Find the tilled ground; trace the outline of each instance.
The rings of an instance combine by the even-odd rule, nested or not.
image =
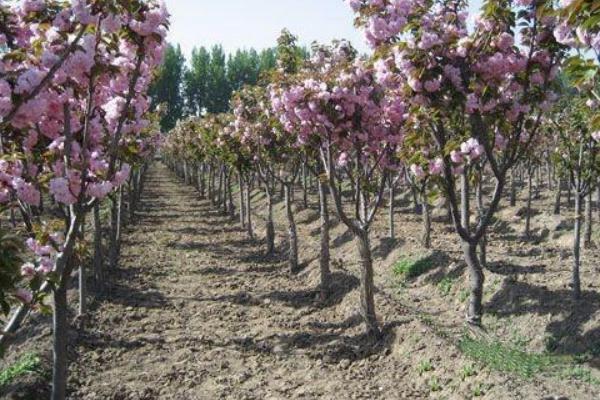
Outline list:
[[[201,202],[194,191],[178,183],[163,166],[155,165],[151,172],[138,223],[123,243],[122,265],[107,301],[95,311],[87,335],[80,337],[79,355],[71,383],[79,388],[71,395],[71,399],[190,399],[385,398],[419,398],[425,395],[405,378],[408,365],[400,358],[390,357],[390,343],[370,341],[363,336],[359,319],[352,315],[338,315],[335,308],[347,293],[358,285],[357,278],[341,270],[335,270],[336,293],[327,304],[318,304],[315,290],[302,277],[289,275],[279,259],[265,260],[257,243],[248,240],[229,218],[221,215],[205,202]],[[393,338],[392,326],[404,323],[400,309],[387,326],[388,339]]]
[[[387,240],[385,215],[376,222],[372,234],[376,272],[376,304],[385,339],[376,342],[365,336],[358,312],[358,276],[357,253],[351,234],[332,216],[331,247],[335,289],[325,304],[317,301],[319,232],[318,212],[314,192],[308,209],[296,209],[302,272],[290,276],[282,253],[265,260],[262,240],[249,240],[236,222],[221,214],[191,188],[184,186],[161,164],[152,165],[136,224],[126,230],[120,268],[110,274],[109,292],[96,302],[85,328],[71,331],[70,400],[321,399],[519,399],[532,400],[551,399],[590,400],[600,398],[600,387],[574,376],[540,372],[528,379],[494,371],[466,357],[456,346],[464,332],[462,318],[467,282],[455,235],[438,214],[434,215],[433,251],[424,252],[419,244],[420,219],[403,199],[397,212],[398,241]],[[491,335],[536,353],[543,352],[551,338],[555,353],[571,355],[600,343],[600,298],[597,294],[597,250],[586,250],[583,270],[584,302],[572,305],[567,284],[569,276],[569,216],[555,217],[537,210],[532,241],[519,240],[520,210],[503,207],[490,235],[489,260],[485,291],[486,316],[483,320]],[[434,268],[417,279],[400,286],[390,271],[397,259],[429,256]],[[10,350],[18,354],[33,349],[48,353],[50,333],[46,319],[33,319],[25,329],[31,338]],[[283,205],[275,206],[278,249],[285,249]],[[262,194],[257,190],[253,196],[257,237],[262,239]],[[586,364],[597,378],[598,356]],[[549,201],[545,197],[535,203],[540,208]],[[47,382],[37,383],[47,390]]]

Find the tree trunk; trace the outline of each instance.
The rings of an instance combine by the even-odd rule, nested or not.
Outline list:
[[[391,240],[395,240],[395,226],[394,222],[395,206],[394,202],[395,198],[395,190],[394,183],[392,178],[390,178],[389,183],[389,207],[388,216],[389,236]]]
[[[111,218],[110,237],[109,260],[109,268],[113,271],[116,267],[118,255],[117,250],[118,231],[120,230],[119,214],[118,209],[118,196],[116,193],[111,199]]]
[[[303,199],[303,205],[304,209],[308,208],[308,197],[307,176],[307,171],[306,164],[302,164],[302,175]]]
[[[533,194],[533,169],[534,168],[530,167],[528,173],[528,195],[526,204],[525,219],[526,217],[525,223],[525,227],[524,234],[526,238],[530,238],[531,232],[530,233],[531,221],[531,206]]]
[[[480,178],[477,185],[476,194],[476,198],[478,214],[479,222],[484,218],[483,190],[483,172],[481,172]],[[480,250],[479,258],[481,266],[485,268],[487,264],[487,233],[484,233],[482,237],[479,242],[479,252]]]
[[[513,167],[511,170],[511,177],[510,198],[510,206],[512,207],[516,206],[516,194],[517,190],[516,175],[515,170]]]
[[[481,326],[481,322],[483,313],[483,308],[482,301],[483,295],[484,273],[477,257],[477,248],[476,244],[470,243],[463,241],[463,251],[469,274],[470,286],[470,297],[467,309],[467,315],[466,319],[468,323],[477,326]]]
[[[228,212],[232,220],[235,218],[235,207],[233,199],[233,170],[230,170],[227,182],[228,183],[227,190],[228,196],[227,200],[228,206],[227,205]]]
[[[374,276],[372,261],[372,255],[371,251],[368,231],[363,230],[359,232],[355,232],[360,258],[361,271],[360,284],[360,295],[361,315],[367,327],[368,334],[376,337],[380,337],[381,333],[377,319],[374,301]]]
[[[87,275],[86,260],[80,258],[79,263],[78,275],[79,293],[79,303],[78,316],[84,318],[87,313],[87,298],[88,294],[87,287]],[[82,222],[80,230],[80,240],[83,242],[85,239],[85,218]],[[83,318],[82,320],[82,327],[83,325]]]
[[[135,174],[133,174],[131,179],[130,179],[127,187],[128,189],[128,223],[133,224],[135,217],[135,204],[133,186],[133,182]]]
[[[248,235],[250,238],[254,238],[254,236],[252,224],[252,219],[251,198],[251,194],[250,183],[248,180],[246,183],[246,195],[245,193],[246,209],[247,224],[246,226]]]
[[[273,196],[267,180],[265,183],[265,190],[267,202],[266,215],[266,238],[267,250],[266,254],[269,256],[275,252],[275,232],[273,218]]]
[[[203,200],[205,198],[206,190],[205,170],[206,168],[204,163],[203,162],[200,166],[199,181],[199,185],[200,195]]]
[[[73,267],[73,255],[75,244],[79,236],[79,231],[81,227],[81,216],[74,212],[72,207],[72,214],[69,229],[66,236],[63,250],[57,257],[55,267],[59,279],[53,291],[54,296],[53,329],[53,364],[52,391],[51,400],[65,400],[68,368],[68,354],[67,350],[68,338],[68,329],[67,314],[68,310],[67,289],[70,280]]]
[[[575,219],[574,230],[573,253],[574,261],[573,259],[572,282],[573,295],[574,299],[579,300],[581,295],[580,272],[580,253],[581,231],[581,222],[582,218],[581,213],[581,205],[582,199],[580,194],[576,190],[575,197]]]
[[[597,183],[596,192],[596,210],[598,214],[598,218],[600,221],[600,183]]]
[[[224,167],[221,167],[220,169],[219,167],[218,186],[217,192],[216,203],[217,207],[221,208],[223,197],[224,199],[223,193]]]
[[[184,160],[183,165],[184,182],[186,185],[189,184],[190,180],[189,173],[188,162]]]
[[[559,215],[560,213],[561,203],[561,199],[563,187],[563,180],[559,179],[557,184],[556,189],[554,204],[554,215]]]
[[[245,199],[244,180],[242,172],[238,172],[239,188],[239,195],[240,217],[240,224],[242,228],[242,229],[246,227],[246,204]]]
[[[421,241],[422,246],[427,249],[431,249],[431,213],[430,208],[427,197],[426,189],[424,189],[421,194],[422,214],[422,219],[423,229]]]
[[[291,189],[292,184],[287,182],[284,186],[285,206],[288,225],[288,265],[291,273],[293,274],[298,271],[298,250],[297,231],[292,208]]]
[[[470,214],[469,209],[470,211],[469,196],[469,185],[467,173],[465,170],[461,175],[460,179],[461,197],[461,223],[467,232],[470,230]]]
[[[584,234],[584,238],[583,247],[588,249],[591,245],[592,239],[592,228],[593,224],[592,217],[592,196],[591,191],[587,195],[585,201],[585,215]]]
[[[103,260],[102,237],[102,225],[100,215],[100,203],[96,202],[93,209],[94,238],[94,256],[93,263],[94,277],[95,287],[97,291],[102,291],[104,280],[102,268],[103,268]]]
[[[66,396],[67,371],[68,365],[68,352],[67,345],[68,341],[67,302],[67,287],[61,284],[54,292],[53,332],[53,355],[52,400],[65,400]]]
[[[325,300],[329,296],[331,284],[330,259],[329,243],[330,239],[329,230],[329,218],[327,184],[320,179],[318,179],[318,183],[320,211],[320,267],[321,281],[320,292],[321,300]]]

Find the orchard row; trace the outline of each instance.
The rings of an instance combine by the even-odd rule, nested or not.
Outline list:
[[[472,19],[465,1],[379,0],[349,0],[375,55],[361,58],[345,40],[328,46],[314,45],[310,61],[301,60],[294,37],[285,30],[278,41],[278,68],[263,77],[258,85],[246,87],[234,94],[230,114],[208,115],[183,121],[170,133],[162,150],[169,165],[203,189],[207,173],[211,183],[218,174],[223,208],[233,210],[232,184],[236,176],[240,186],[240,217],[252,236],[250,205],[250,182],[258,176],[266,193],[266,240],[269,253],[274,250],[273,199],[274,182],[283,186],[288,221],[289,267],[293,273],[298,267],[297,235],[291,204],[291,192],[300,175],[307,170],[318,178],[321,216],[321,294],[326,298],[330,284],[329,255],[328,201],[332,201],[339,218],[354,235],[359,250],[361,271],[360,310],[368,331],[376,336],[381,334],[374,303],[373,264],[369,233],[388,188],[392,192],[398,181],[406,179],[424,206],[424,246],[429,246],[430,202],[433,194],[444,199],[461,245],[471,284],[466,322],[481,326],[486,234],[509,184],[511,173],[517,165],[530,169],[550,159],[561,180],[570,184],[575,197],[576,213],[572,285],[574,298],[580,298],[580,244],[582,202],[598,184],[600,165],[598,154],[600,136],[598,60],[600,41],[597,1],[577,1],[485,1],[480,15]],[[349,197],[343,189],[352,187]]]
[[[73,273],[85,256],[83,227],[87,215],[92,212],[98,229],[100,209],[106,199],[113,199],[111,262],[116,262],[119,234],[120,203],[125,182],[130,186],[129,205],[131,209],[140,191],[143,166],[160,141],[155,117],[148,113],[150,102],[146,94],[155,69],[162,61],[168,24],[168,14],[164,6],[153,0],[80,0],[64,1],[25,0],[0,3],[0,118],[0,185],[1,237],[0,304],[6,316],[13,308],[13,314],[2,334],[3,348],[18,334],[17,328],[29,310],[43,311],[48,308],[47,295],[52,293],[53,309],[53,400],[62,400],[66,397],[68,321],[67,290]],[[82,284],[80,308],[85,308],[85,292]],[[94,275],[102,276],[102,266],[98,263]],[[80,268],[80,281],[85,283],[85,270]]]

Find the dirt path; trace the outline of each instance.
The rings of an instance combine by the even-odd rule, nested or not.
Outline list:
[[[113,274],[110,294],[95,312],[87,333],[80,337],[76,364],[71,374],[72,399],[272,399],[421,398],[423,393],[409,382],[401,382],[409,367],[395,357],[390,357],[391,328],[400,324],[402,320],[388,321],[388,343],[371,343],[363,336],[358,317],[337,310],[347,293],[357,285],[357,278],[343,271],[336,271],[336,293],[328,304],[319,306],[315,301],[315,292],[303,276],[290,277],[281,261],[261,259],[259,244],[248,240],[235,223],[214,211],[213,206],[199,200],[194,190],[179,184],[164,166],[156,164],[151,168],[138,223],[125,235],[121,269]]]

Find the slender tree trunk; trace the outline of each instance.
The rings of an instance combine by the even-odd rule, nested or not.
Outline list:
[[[477,184],[476,194],[476,198],[478,214],[479,222],[484,218],[483,190],[483,171]],[[479,258],[481,266],[485,268],[487,264],[487,233],[484,233],[482,237],[479,242]]]
[[[467,309],[467,323],[477,326],[481,326],[481,322],[483,313],[483,307],[482,302],[483,296],[484,274],[477,256],[477,247],[476,243],[470,243],[463,241],[463,251],[469,274],[470,286],[470,297]]]
[[[596,209],[598,216],[599,221],[600,219],[600,184],[597,184],[596,191]]]
[[[390,176],[389,185],[389,201],[388,218],[389,236],[391,240],[395,240],[395,223],[394,219],[395,213],[395,203],[394,205],[395,197],[395,186],[392,178]]]
[[[581,296],[580,269],[580,252],[582,209],[582,198],[578,191],[575,191],[575,219],[574,230],[573,253],[574,261],[573,259],[572,281],[573,297],[577,300],[579,300]],[[575,183],[579,186],[579,182]]]
[[[121,186],[117,193],[117,220],[116,243],[116,254],[117,258],[115,260],[115,267],[116,267],[121,251],[121,242],[123,227],[123,187]]]
[[[292,207],[291,188],[292,184],[287,182],[284,186],[285,206],[288,225],[288,264],[291,274],[298,272],[298,247],[297,232]]]
[[[533,169],[534,168],[530,167],[528,173],[528,195],[526,205],[525,218],[526,216],[525,223],[525,229],[524,234],[526,238],[530,238],[531,234],[530,228],[531,226],[531,208],[533,193]]]
[[[118,197],[116,193],[111,199],[111,216],[110,237],[109,260],[109,268],[113,271],[116,267],[118,255],[117,252],[117,248],[118,232],[120,228],[119,218],[118,214]]]
[[[246,183],[246,195],[245,193],[246,209],[247,224],[246,226],[248,235],[250,238],[254,238],[254,235],[252,223],[252,219],[251,198],[251,192],[249,179]]]
[[[235,207],[233,199],[233,170],[230,170],[228,179],[227,183],[228,183],[227,191],[228,195],[228,199],[227,200],[228,204],[227,209],[228,207],[228,212],[232,220],[235,218]]]
[[[52,388],[51,400],[65,400],[66,396],[66,390],[68,366],[68,354],[67,350],[68,340],[68,328],[67,314],[68,310],[67,293],[67,289],[73,268],[73,255],[75,244],[79,235],[79,230],[81,226],[81,216],[74,212],[71,217],[69,229],[66,236],[63,250],[58,256],[56,260],[56,269],[59,279],[53,291],[54,302],[53,323],[53,365]]]
[[[184,160],[183,165],[184,182],[186,185],[189,184],[190,180],[189,174],[189,170],[187,161]]]
[[[244,193],[245,195],[244,184],[244,180],[242,172],[238,172],[239,190],[239,197],[240,219],[240,224],[242,228],[242,229],[246,227],[246,209],[245,211],[246,206]]]
[[[470,217],[469,188],[468,176],[465,170],[461,175],[460,179],[461,193],[461,223],[464,228],[468,231],[470,230]]]
[[[223,187],[224,169],[223,167],[219,168],[218,184],[216,200],[216,205],[220,208],[222,204],[223,196]]]
[[[130,224],[133,224],[135,217],[135,203],[133,187],[133,183],[134,177],[136,175],[133,175],[128,184],[128,220]]]
[[[102,237],[102,225],[100,215],[100,203],[96,202],[93,209],[94,237],[94,257],[93,261],[94,277],[95,287],[98,292],[102,291],[104,280],[102,268],[103,268],[103,260]]]
[[[431,213],[430,208],[427,197],[427,192],[425,188],[421,191],[422,216],[423,231],[422,234],[421,243],[424,248],[429,249],[431,248]]]
[[[308,196],[307,175],[307,170],[305,162],[302,166],[302,177],[303,197],[303,205],[304,209],[308,208]]]
[[[205,174],[206,166],[203,162],[200,167],[200,172],[199,176],[200,182],[199,181],[200,195],[203,200],[205,198],[206,190],[206,185]]]
[[[68,341],[67,302],[67,287],[61,284],[54,292],[53,332],[53,376],[52,380],[53,384],[51,400],[65,400],[66,396],[67,368],[68,368],[68,352],[67,345]]]
[[[78,316],[82,318],[81,322],[83,327],[84,323],[83,319],[86,316],[88,307],[87,306],[87,298],[88,294],[87,285],[87,273],[86,260],[82,259],[79,262],[78,280],[79,288],[79,303]],[[85,219],[83,219],[80,230],[80,238],[82,242],[85,238]]]
[[[556,188],[554,204],[554,215],[558,215],[560,214],[561,204],[561,199],[563,187],[563,180],[559,178]]]
[[[228,214],[228,199],[229,179],[229,175],[227,167],[223,167],[223,183],[222,204],[221,202],[222,209],[224,214]]]
[[[330,239],[329,230],[329,215],[327,194],[328,190],[327,184],[320,179],[317,179],[318,183],[320,211],[320,271],[321,279],[320,292],[321,300],[325,300],[329,295],[331,284],[330,259],[330,252],[329,243]]]
[[[355,232],[360,258],[361,271],[360,282],[360,295],[361,311],[362,317],[367,327],[368,334],[376,337],[380,337],[381,333],[377,319],[374,301],[374,293],[375,289],[374,284],[372,257],[368,231]]]
[[[512,207],[516,206],[516,197],[517,190],[516,173],[514,168],[512,168],[511,171],[511,177],[510,198],[510,206]]]
[[[588,249],[591,245],[592,239],[592,228],[593,224],[592,217],[592,194],[590,190],[585,199],[585,213],[584,236],[584,240],[583,247]]]
[[[266,216],[266,238],[267,250],[266,255],[272,255],[275,251],[275,232],[273,218],[273,196],[271,192],[268,181],[265,181],[265,192],[267,201]]]

